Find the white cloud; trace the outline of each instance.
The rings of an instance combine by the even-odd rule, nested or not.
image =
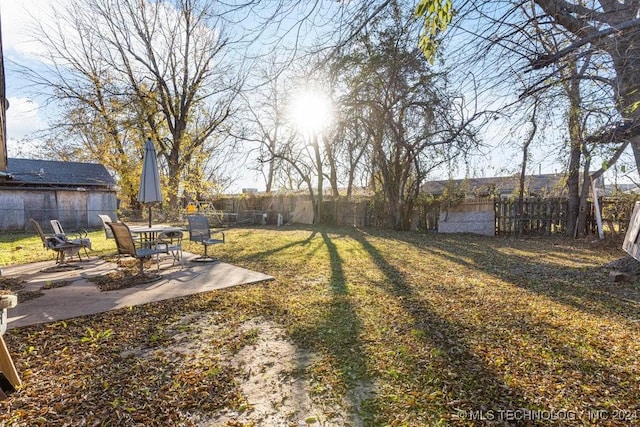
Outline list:
[[[35,131],[44,128],[46,124],[38,115],[39,105],[27,98],[9,98],[9,108],[7,111],[7,137],[14,140],[18,139],[22,139]]]
[[[34,102],[26,98],[9,98],[9,107],[6,118],[7,122],[7,152],[9,157],[30,157],[39,141],[35,140],[28,140],[32,133],[45,127],[45,123],[38,114],[39,106]]]
[[[0,7],[2,22],[2,38],[4,54],[19,62],[20,57],[37,57],[38,45],[33,39],[32,29],[34,22],[46,20],[49,11],[55,0],[14,0],[10,1],[4,1]],[[60,1],[54,4],[60,4]]]

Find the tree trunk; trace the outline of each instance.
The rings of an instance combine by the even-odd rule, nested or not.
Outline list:
[[[317,197],[315,201],[314,212],[314,219],[313,221],[316,225],[321,223],[321,219],[323,196],[323,171],[321,155],[319,147],[318,136],[316,132],[312,135],[314,139],[312,143],[314,149],[317,172]]]
[[[570,158],[567,180],[568,196],[567,229],[567,235],[577,237],[576,228],[578,224],[578,219],[580,212],[581,203],[580,188],[580,176],[579,172],[580,168],[580,147],[574,145],[574,141],[571,141]],[[585,175],[589,174],[585,169]]]
[[[530,120],[532,127],[527,139],[523,144],[522,161],[519,181],[518,202],[518,206],[516,214],[517,220],[517,228],[518,234],[522,232],[524,212],[523,208],[525,180],[526,176],[526,170],[528,162],[528,150],[537,132],[537,117],[538,99],[535,97],[534,102],[533,111]]]
[[[584,165],[584,172],[582,182],[582,188],[580,193],[579,208],[575,230],[569,230],[573,233],[575,233],[575,237],[584,236],[587,234],[587,201],[591,182],[589,173],[591,157],[589,152],[583,147],[583,155],[585,160]]]
[[[324,138],[324,145],[326,156],[329,166],[329,183],[331,187],[332,192],[332,196],[335,198],[339,197],[338,178],[338,174],[335,156],[332,146],[331,142],[328,138]]]
[[[266,183],[266,192],[269,193],[272,191],[273,184],[275,173],[275,162],[273,158],[272,160],[268,162],[268,167]],[[269,139],[269,152],[273,154],[276,150],[276,139]]]
[[[582,139],[580,82],[577,78],[576,65],[575,61],[569,61],[568,66],[572,77],[566,87],[569,103],[568,126],[570,142],[570,153],[567,182],[568,194],[567,234],[571,236],[577,237],[577,227],[581,204],[580,185],[580,171]],[[585,175],[588,175],[588,169],[585,169]]]

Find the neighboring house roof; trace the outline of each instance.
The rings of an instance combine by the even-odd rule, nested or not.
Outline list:
[[[634,194],[640,194],[640,188],[637,184],[623,183],[625,184],[620,184],[606,185],[606,195],[613,195],[617,193]]]
[[[0,178],[0,186],[23,186],[85,187],[110,187],[115,185],[115,181],[103,164],[42,160],[9,158],[7,170]]]
[[[423,185],[423,192],[431,194],[435,196],[440,195],[444,192],[445,188],[462,190],[467,194],[485,195],[490,194],[499,194],[503,195],[515,193],[519,187],[519,174],[514,176],[482,178],[470,178],[454,180],[431,181],[427,182]],[[543,174],[541,175],[528,175],[525,179],[525,191],[530,194],[559,194],[563,192],[565,188],[565,174]]]

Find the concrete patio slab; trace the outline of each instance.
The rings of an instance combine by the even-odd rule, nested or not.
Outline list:
[[[24,286],[25,290],[40,291],[43,295],[23,302],[19,301],[17,306],[8,310],[8,329],[42,323],[52,322],[87,315],[105,312],[110,310],[191,295],[234,286],[272,280],[274,277],[221,262],[213,263],[202,263],[190,261],[197,256],[184,252],[185,266],[173,265],[170,260],[161,261],[160,268],[161,279],[151,283],[138,285],[130,288],[101,292],[89,278],[105,274],[118,268],[116,264],[97,257],[79,263],[81,269],[58,272],[42,272],[48,268],[54,266],[53,261],[5,267],[2,268],[2,277],[18,277],[26,282]],[[40,290],[49,282],[71,282],[66,286]],[[147,271],[155,273],[155,266]]]

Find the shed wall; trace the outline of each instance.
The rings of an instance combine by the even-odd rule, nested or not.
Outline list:
[[[115,218],[117,205],[116,193],[112,191],[88,190],[83,191],[62,189],[27,189],[23,188],[11,189],[0,189],[0,231],[32,231],[28,222],[31,217],[39,222],[47,233],[50,228],[49,220],[58,219],[64,228],[70,230],[82,228],[100,228],[102,225],[97,215],[105,214]]]

